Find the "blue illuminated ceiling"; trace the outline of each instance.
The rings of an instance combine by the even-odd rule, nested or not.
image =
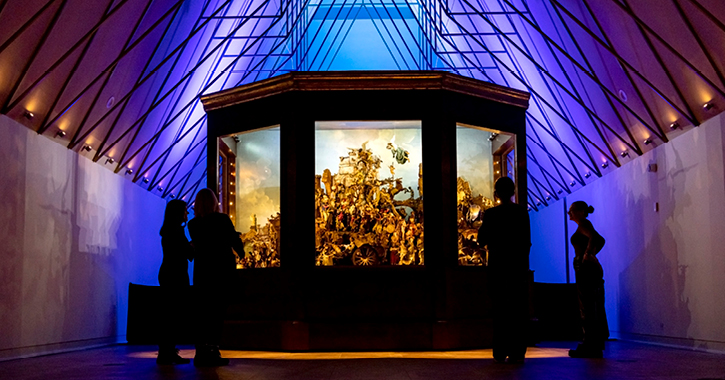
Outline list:
[[[725,100],[725,3],[721,0],[465,0],[434,1],[392,0],[250,0],[242,1],[98,0],[0,0],[0,112],[164,197],[187,197],[201,187],[205,178],[205,116],[198,96],[297,70],[443,70],[531,92],[532,96],[528,113],[528,146],[529,204],[535,209],[545,206],[724,110]]]

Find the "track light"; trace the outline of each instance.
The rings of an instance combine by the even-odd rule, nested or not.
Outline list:
[[[62,138],[66,136],[66,132],[62,130],[58,130],[55,136],[58,137]]]
[[[605,162],[601,164],[601,167],[605,169],[609,166],[609,165],[608,161],[605,161]]]
[[[175,195],[172,193],[168,196],[170,196],[170,198],[175,199]]]
[[[151,181],[147,178],[144,178],[143,181],[143,183],[148,183]]]
[[[159,186],[157,186],[157,190],[161,192],[162,190],[163,192],[163,187]]]
[[[573,187],[577,184],[576,183],[575,181],[571,181],[570,184],[571,187]]]
[[[547,195],[546,198],[546,200],[551,200],[551,196],[549,195]]]
[[[82,150],[88,152],[92,150],[92,147],[89,145],[85,144],[82,146]]]
[[[557,192],[558,194],[562,194],[563,193],[563,189],[559,189]]]
[[[25,110],[23,114],[23,115],[26,119],[31,120],[34,118],[34,113],[28,110]]]
[[[588,179],[589,178],[591,177],[591,173],[590,172],[586,172],[588,173],[585,173],[584,177]]]
[[[536,205],[539,206],[541,206],[541,203],[538,199]]]
[[[679,123],[678,122],[674,122],[672,123],[671,123],[669,127],[670,127],[671,130],[674,130],[680,127]]]
[[[710,102],[708,102],[704,104],[703,107],[704,110],[707,111],[711,110],[714,106],[714,104]]]
[[[133,174],[133,170],[129,168],[130,169],[127,169],[125,173],[126,175],[130,175]]]
[[[622,151],[620,154],[621,157],[624,158],[628,156],[629,155],[628,151],[624,150],[626,151]]]
[[[490,137],[487,139],[492,142],[493,141],[495,140],[498,135],[498,133],[491,133]]]
[[[116,161],[112,158],[110,157],[106,160],[106,164],[112,164]]]
[[[648,138],[643,141],[644,145],[648,145],[652,143],[652,139],[650,138]]]

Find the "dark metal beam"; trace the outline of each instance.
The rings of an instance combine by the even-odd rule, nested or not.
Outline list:
[[[9,107],[15,94],[24,80],[30,66],[34,63],[36,58],[46,41],[58,20],[68,0],[62,0],[59,6],[45,30],[27,61],[20,71],[21,74],[12,87],[4,104],[0,113],[6,114],[11,107]]]

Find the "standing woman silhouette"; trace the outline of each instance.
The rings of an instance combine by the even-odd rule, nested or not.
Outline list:
[[[242,241],[228,215],[219,212],[218,200],[211,189],[205,188],[197,193],[194,204],[194,218],[187,224],[195,252],[194,281],[197,315],[197,338],[194,365],[199,367],[228,365],[229,360],[221,357],[219,347],[227,301],[227,293],[236,265],[236,256],[233,249],[240,255],[244,254]]]
[[[596,256],[604,246],[605,240],[594,228],[591,222],[587,219],[588,215],[594,212],[594,208],[582,201],[575,201],[570,207],[568,214],[571,220],[578,224],[578,228],[571,237],[571,243],[575,251],[574,265],[579,303],[583,332],[583,342],[575,349],[569,351],[569,356],[575,358],[602,358],[605,342],[609,336],[609,332],[604,305],[604,288],[603,269]]]
[[[188,261],[193,260],[193,250],[184,232],[184,225],[187,220],[187,203],[181,200],[174,199],[167,203],[164,216],[164,221],[160,231],[163,254],[163,258],[158,277],[162,296],[162,322],[160,328],[160,340],[157,361],[158,365],[187,364],[191,360],[180,357],[176,348],[176,336],[181,328],[178,315],[179,307],[189,292]]]

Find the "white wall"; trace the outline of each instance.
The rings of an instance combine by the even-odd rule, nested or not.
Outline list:
[[[65,146],[37,134],[7,117],[0,115],[0,197],[2,204],[0,215],[0,350],[0,360],[16,357],[124,340],[127,320],[128,283],[157,284],[157,275],[162,256],[158,231],[162,221],[165,201],[96,163],[69,150]]]
[[[613,334],[621,338],[656,342],[717,351],[725,351],[725,209],[724,116],[720,115],[662,145],[570,195],[566,203],[582,199],[597,209],[590,219],[599,232],[607,239],[607,244],[599,256],[605,272],[608,320]],[[543,277],[565,282],[557,272],[541,264],[550,260],[558,262],[564,254],[562,247],[546,240],[561,241],[564,221],[561,202],[548,206],[557,210],[531,213],[532,227],[544,230],[533,234],[532,269],[536,270],[537,281]],[[647,166],[657,163],[658,172],[648,172]],[[569,236],[577,226],[569,221]],[[659,211],[655,211],[655,203],[659,204]]]

